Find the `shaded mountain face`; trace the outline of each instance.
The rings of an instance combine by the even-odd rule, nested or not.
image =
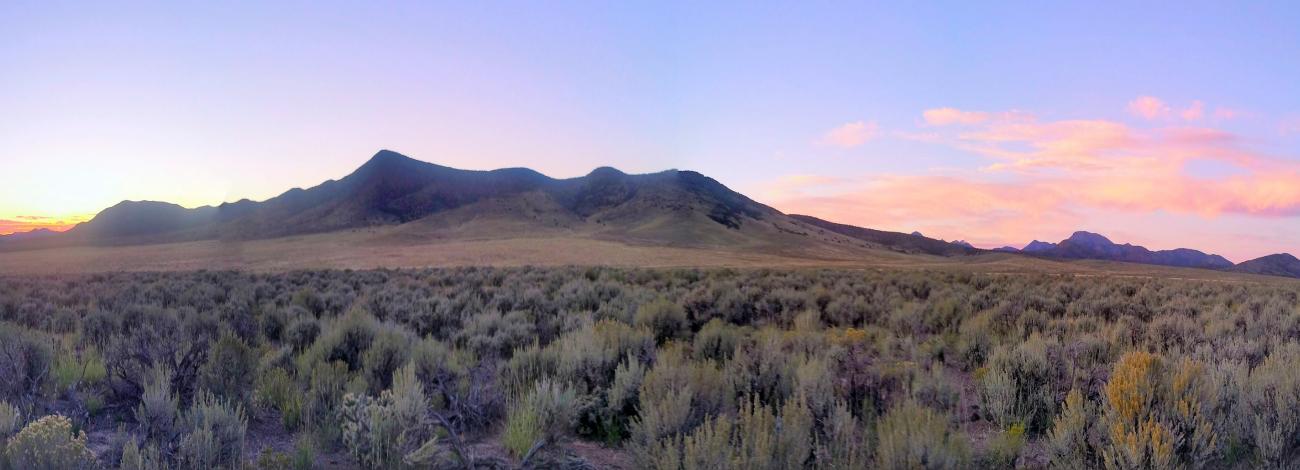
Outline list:
[[[1078,231],[1068,238],[1054,245],[1035,241],[1026,247],[1023,252],[1042,256],[1071,259],[1094,259],[1171,266],[1217,269],[1231,268],[1233,264],[1223,257],[1191,249],[1182,248],[1170,250],[1151,251],[1144,247],[1127,244],[1120,245],[1099,234],[1082,231]]]
[[[1283,253],[1266,256],[1242,262],[1230,269],[1233,271],[1247,273],[1278,276],[1295,277],[1300,278],[1300,260],[1291,254]]]
[[[1010,246],[1002,246],[1004,247],[995,248],[991,251],[1003,252],[1006,253],[1019,253],[1023,250]]]
[[[0,235],[0,244],[8,242],[39,239],[60,234],[62,232],[59,232],[44,228],[38,228],[24,232],[17,232],[5,235]]]
[[[1056,247],[1055,243],[1044,242],[1036,240],[1033,240],[1022,249],[1020,251],[1027,253],[1043,252],[1044,251],[1050,250]]]
[[[631,176],[612,168],[599,168],[587,176],[556,180],[529,169],[511,168],[488,171],[461,170],[419,161],[384,149],[348,176],[306,189],[293,189],[263,202],[244,201],[189,209],[170,203],[146,201],[119,203],[58,237],[58,243],[106,245],[221,239],[253,239],[322,232],[367,226],[401,224],[451,210],[491,201],[545,200],[546,216],[553,220],[587,220],[620,223],[630,226],[694,215],[731,230],[780,213],[731,190],[709,177],[690,171],[671,171]]]
[[[912,234],[884,231],[831,222],[811,216],[791,214],[791,218],[818,228],[868,242],[877,246],[907,253],[922,253],[943,256],[951,256],[977,254],[983,251],[965,244],[957,243],[951,243],[922,236],[916,232]]]

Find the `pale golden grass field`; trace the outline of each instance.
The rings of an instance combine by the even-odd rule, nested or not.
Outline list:
[[[388,227],[262,240],[244,241],[204,241],[150,245],[103,247],[74,247],[0,253],[0,275],[35,275],[138,271],[239,270],[270,272],[303,269],[358,269],[476,266],[539,266],[594,265],[630,267],[696,267],[890,269],[949,270],[989,273],[1058,273],[1085,276],[1124,276],[1252,282],[1300,282],[1292,279],[1203,270],[1100,261],[1056,261],[1002,253],[950,258],[862,248],[801,253],[795,250],[708,248],[630,243],[562,231],[542,232],[525,238],[413,238],[400,236]]]

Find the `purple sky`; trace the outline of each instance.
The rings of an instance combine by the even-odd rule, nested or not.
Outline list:
[[[186,2],[87,4],[19,1],[0,3],[0,233],[46,226],[63,227],[124,199],[164,200],[194,206],[268,196],[345,175],[382,147],[448,166],[478,169],[525,165],[553,176],[577,176],[604,164],[635,172],[677,168],[698,170],[777,208],[860,225],[966,240],[987,247],[1063,238],[1080,228],[1154,248],[1197,247],[1239,260],[1280,251],[1300,251],[1300,40],[1300,3],[1143,3],[1048,2],[877,5],[623,2],[562,3]]]

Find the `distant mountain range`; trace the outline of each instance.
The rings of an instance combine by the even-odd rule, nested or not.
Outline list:
[[[806,215],[786,214],[754,201],[697,172],[672,170],[650,174],[630,175],[606,166],[578,178],[556,179],[523,167],[481,171],[455,169],[416,160],[385,149],[347,176],[306,189],[296,188],[262,202],[246,200],[190,209],[164,202],[124,201],[63,233],[41,229],[0,237],[0,250],[7,251],[82,245],[131,245],[209,240],[251,240],[384,226],[399,227],[391,236],[415,239],[444,236],[515,237],[553,230],[632,243],[773,251],[807,257],[843,258],[863,249],[940,256],[965,256],[1001,252],[1065,260],[1091,259],[1300,277],[1300,261],[1288,254],[1275,254],[1234,265],[1224,257],[1186,248],[1155,251],[1129,244],[1118,245],[1100,234],[1080,231],[1055,244],[1035,240],[1019,250],[1011,246],[982,251],[961,240],[949,242],[913,233],[890,232],[832,222]]]
[[[0,243],[16,241],[41,239],[46,237],[59,235],[59,234],[63,233],[45,228],[39,228],[24,232],[17,232],[5,235],[0,235]]]
[[[1283,253],[1270,255],[1240,263],[1230,269],[1232,271],[1257,274],[1280,276],[1295,277],[1300,278],[1300,261],[1294,255]]]
[[[825,230],[868,242],[875,245],[906,253],[920,253],[943,256],[970,255],[977,254],[983,251],[972,247],[968,245],[956,244],[926,237],[917,232],[909,234],[877,230],[832,222],[806,215],[790,214],[791,218]]]
[[[459,170],[416,160],[384,149],[347,176],[306,189],[293,189],[261,203],[247,200],[191,209],[159,201],[124,201],[61,234],[0,242],[0,250],[23,250],[77,245],[108,246],[215,240],[250,240],[379,227],[399,227],[389,235],[407,240],[460,237],[487,238],[524,237],[549,231],[641,244],[758,250],[809,257],[850,257],[853,250],[884,248],[876,244],[816,228],[754,201],[697,172],[670,170],[652,174],[630,175],[605,166],[579,178],[555,179],[524,167],[484,171]]]
[[[1095,259],[1170,266],[1216,269],[1226,269],[1234,266],[1232,262],[1218,255],[1207,254],[1197,250],[1184,248],[1169,250],[1151,251],[1144,247],[1128,244],[1119,245],[1099,234],[1079,230],[1063,241],[1055,244],[1034,240],[1018,252],[1039,256],[1068,259]],[[997,251],[1015,252],[1015,248],[1005,247]]]

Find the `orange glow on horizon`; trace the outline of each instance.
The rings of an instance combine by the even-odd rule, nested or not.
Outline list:
[[[0,216],[0,235],[27,232],[39,229],[45,229],[62,232],[67,230],[78,224],[90,220],[95,214],[79,214],[78,215],[56,216],[17,215],[13,216]]]

